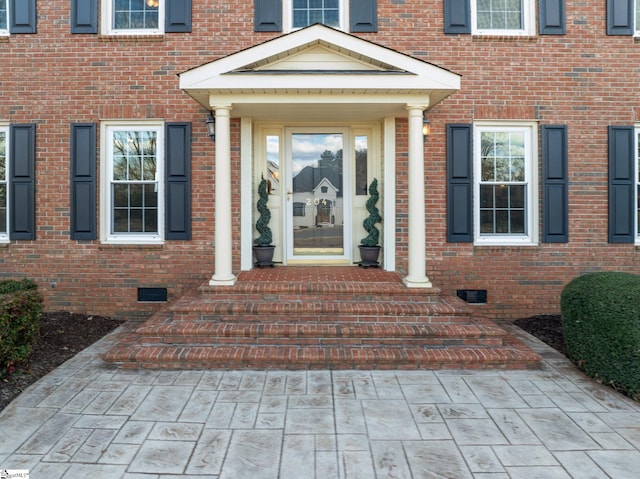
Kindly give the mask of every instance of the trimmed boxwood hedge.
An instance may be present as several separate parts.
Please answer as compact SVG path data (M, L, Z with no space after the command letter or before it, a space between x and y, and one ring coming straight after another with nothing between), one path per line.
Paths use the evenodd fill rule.
M640 275L615 272L597 272L583 275L572 280L563 290L561 297L562 326L568 355L571 360L588 375L619 390L628 396L636 398L640 396Z
M40 319L42 308L42 295L38 292L36 284L26 279L21 281L6 280L0 282L0 375L5 371L10 372L16 367L26 362L39 335Z

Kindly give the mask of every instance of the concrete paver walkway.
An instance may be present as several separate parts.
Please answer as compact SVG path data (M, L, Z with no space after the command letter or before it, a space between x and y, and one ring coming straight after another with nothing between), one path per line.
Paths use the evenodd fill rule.
M475 478L480 479L527 478L640 478L640 405L586 378L559 354L525 333L517 333L545 358L541 371L131 371L113 369L98 357L112 345L118 331L90 347L29 388L0 414L0 469L29 469L31 478L125 479L214 478L224 479L315 478Z

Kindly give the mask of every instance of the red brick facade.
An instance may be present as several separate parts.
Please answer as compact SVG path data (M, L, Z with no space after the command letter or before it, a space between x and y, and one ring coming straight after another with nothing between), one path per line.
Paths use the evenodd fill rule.
M36 123L36 240L13 240L0 246L0 277L8 278L30 277L40 285L48 308L131 317L148 315L158 305L137 302L137 287L167 287L170 299L210 278L214 265L214 147L203 126L207 111L179 89L177 74L282 34L253 32L253 1L193 1L191 33L170 33L157 37L116 38L97 34L71 34L69 0L37 1L37 33L0 36L0 122L7 124ZM566 1L566 34L518 38L444 34L442 0L378 0L378 32L355 35L462 75L461 89L429 111L432 132L425 145L427 276L442 292L455 294L455 289L487 289L488 303L478 307L495 319L512 319L533 314L558 313L560 292L567 281L584 272L599 270L639 271L640 258L635 244L608 244L608 197L607 126L632 125L640 120L640 49L633 36L607 36L605 1ZM569 161L569 242L520 247L475 246L471 243L446 242L446 164L445 125L452 123L471 123L478 120L524 120L567 125ZM156 246L122 246L70 239L70 123L146 119L192 123L192 240L168 241ZM407 270L407 121L397 119L397 271ZM232 142L233 218L240 218L239 119L232 119ZM240 225L234 222L233 251L240 250ZM234 272L241 266L234 253Z

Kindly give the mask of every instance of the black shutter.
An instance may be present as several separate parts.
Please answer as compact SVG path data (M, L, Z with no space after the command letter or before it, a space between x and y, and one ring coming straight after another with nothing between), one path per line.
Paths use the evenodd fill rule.
M471 33L471 25L470 0L444 0L444 32L448 34L467 34Z
M166 209L165 240L191 240L191 123L167 123L165 133L166 146L165 150L166 158Z
M472 140L473 128L471 124L449 124L446 129L447 135L446 139L447 155L447 242L473 242L473 159Z
M71 0L71 33L78 34L94 34L98 32L98 0Z
M633 0L607 0L607 35L633 35L634 22L633 18L634 12Z
M634 145L634 128L630 126L609 126L609 144L608 148L609 162L609 243L634 243L634 237Z
M71 209L70 232L71 239L78 240L93 240L97 238L96 217L96 134L97 126L92 123L71 124L71 192L70 205Z
M17 240L35 240L35 124L17 124L10 126L10 150L9 154L10 168L9 186L10 204L10 238Z
M191 32L192 26L192 0L166 0L165 23L165 32L174 33L186 33Z
M9 29L10 33L16 33L25 34L36 33L36 0L9 0L9 8L10 16Z
M568 141L566 125L542 125L542 166L543 180L542 184L543 194L542 206L543 212L543 242L552 243L568 243Z
M555 34L562 35L566 34L565 1L566 0L539 0L539 34Z
M282 0L254 0L255 10L254 12L255 18L254 30L257 32L282 32Z
M377 32L377 0L350 0L350 32Z

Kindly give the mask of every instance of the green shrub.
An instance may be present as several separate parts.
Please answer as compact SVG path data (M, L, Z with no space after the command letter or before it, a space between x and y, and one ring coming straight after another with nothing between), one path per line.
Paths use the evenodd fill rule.
M612 272L589 273L574 279L564 289L561 296L562 326L569 358L588 375L619 390L628 396L637 398L640 394L640 275Z
M37 290L37 286L31 281L26 279L22 281L0 281L0 373L10 370L26 362L38 337L40 321L40 316L42 309L42 297Z

